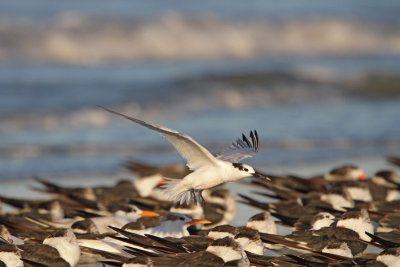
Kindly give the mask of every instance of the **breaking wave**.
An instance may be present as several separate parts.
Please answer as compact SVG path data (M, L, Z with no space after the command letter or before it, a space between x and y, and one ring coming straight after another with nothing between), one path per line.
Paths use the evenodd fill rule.
M25 20L3 20L0 24L0 61L23 60L36 60L75 64L90 64L116 62L127 62L145 60L237 58L247 58L262 55L272 56L285 55L309 56L314 55L343 55L400 54L400 29L399 25L371 24L348 20L329 18L295 19L286 21L274 21L265 19L241 20L224 19L205 15L199 15L191 18L175 13L168 13L153 19L134 20L85 16L74 13L66 13L57 17L51 22L36 22Z

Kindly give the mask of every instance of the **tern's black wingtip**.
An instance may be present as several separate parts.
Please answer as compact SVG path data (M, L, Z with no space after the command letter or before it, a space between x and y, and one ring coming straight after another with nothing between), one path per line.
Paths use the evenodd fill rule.
M130 117L121 113L106 107L100 105L96 105L96 106L105 110L106 111L114 114L117 115L127 118L127 119L131 119Z
M114 113L115 111L112 110L108 108L101 105L96 105L97 107L107 111L110 112Z

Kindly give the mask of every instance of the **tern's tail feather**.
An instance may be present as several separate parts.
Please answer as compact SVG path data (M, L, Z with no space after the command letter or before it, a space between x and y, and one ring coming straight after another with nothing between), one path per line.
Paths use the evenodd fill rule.
M198 198L194 192L194 191L187 187L184 180L180 179L170 179L166 181L165 180L164 189L164 193L168 198L169 200L174 202L178 202L182 205L184 203L189 204L193 198L196 202Z

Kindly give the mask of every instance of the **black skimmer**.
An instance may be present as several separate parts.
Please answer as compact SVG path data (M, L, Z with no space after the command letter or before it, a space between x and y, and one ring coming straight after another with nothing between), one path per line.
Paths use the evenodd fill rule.
M376 206L378 212L400 212L400 200L398 199L390 201L385 201L375 202L375 206Z
M310 198L299 198L288 200L281 201L274 203L262 202L253 198L240 194L238 195L247 201L240 201L243 203L260 209L268 211L274 216L280 219L283 217L290 218L293 222L288 224L291 226L301 217L308 214L310 215L314 215L319 212L329 210L339 212L333 208L331 204L327 203L327 201L322 201L319 194L314 195Z
M340 167L335 168L328 173L323 176L325 180L334 182L347 181L365 180L369 177L364 173L365 172L355 165L348 164Z
M273 234L277 234L277 228L275 223L270 213L266 211L266 212L259 213L251 217L248 221L246 225L247 228L253 229L258 231L261 233Z
M297 197L312 192L326 192L326 185L332 182L339 182L363 180L367 179L367 175L359 168L353 165L348 164L333 169L328 173L307 178L302 177L295 175L282 175L264 174L271 179L271 183L265 184L258 181L253 181L254 185L262 186L275 192L279 198L285 199Z
M363 209L359 211L349 211L343 214L338 220L336 224L336 227L338 227L350 229L356 232L362 240L367 241L371 241L371 238L367 235L364 233L367 232L373 234L374 232L374 228L370 220L369 215L367 210Z
M239 228L239 232L234 238L235 241L239 243L246 252L249 252L258 255L263 255L264 249L264 245L260 237L260 235L258 231L250 228L242 227L243 228Z
M218 257L222 258L225 263L231 262L235 262L236 266L250 266L250 262L245 252L239 243L230 237L223 237L225 238L215 240L208 246L206 251L213 254L218 256Z
M21 258L21 250L16 247L15 245L0 241L0 266L4 266L6 267L10 266L15 267L23 267L24 263Z
M373 200L367 181L362 180L360 181L354 181L336 182L328 184L327 185L327 191L332 191L332 187L333 189L334 187L341 188L339 187L345 188L348 193L350 199L354 201L358 201L369 202Z
M156 217L152 220L147 220L139 219L137 222L129 223L122 227L124 230L133 232L139 234L149 234L161 237L177 237L177 238L190 235L187 228L192 225L203 224L207 224L211 221L203 220L199 220L193 219L187 215L176 213L171 213L164 216Z
M396 248L390 248L383 251L376 257L376 261L380 262L384 264L389 267L395 267L400 266L400 248L398 247Z
M193 265L198 266L222 266L226 263L232 264L231 266L250 266L246 255L240 246L240 245L230 238L225 240L220 240L212 241L201 251L197 251L189 253L185 252L186 251L164 254L153 254L141 255L131 251L137 256L121 264L113 262L104 262L109 263L113 266L128 266L126 267L135 266L154 266L189 266ZM163 242L166 240L162 240L159 242Z
M135 206L136 205L123 205L119 207L116 211L109 215L103 216L94 217L83 220L84 221L91 221L86 223L82 222L78 224L79 221L74 223L74 229L80 229L77 227L83 227L87 229L86 227L90 227L90 230L93 234L93 231L101 234L110 233L114 232L107 226L112 226L120 228L129 223L134 222L139 218L148 217L156 217L160 214L152 211L142 210Z
M116 205L129 204L129 200L138 197L139 194L131 181L123 180L118 181L115 185L107 187L108 186L102 186L85 188L77 187L63 187L47 181L37 178L36 180L42 184L46 188L42 189L36 187L35 190L42 191L56 195L58 200L67 205L74 206L81 205L80 209L89 208L96 210L110 210Z
M76 238L72 231L68 229L57 229L49 236L45 239L42 244L37 244L31 243L18 246L22 251L22 257L23 261L34 266L66 266L70 267L72 266L76 266L79 260L81 251Z
M168 255L153 257L138 256L134 258L130 259L122 264L116 266L128 267L151 266L206 266L215 267L224 266L224 262L222 258L218 256L211 253L204 251L199 252L191 253L177 253L173 255Z
M260 234L264 243L280 244L292 249L305 252L315 251L320 252L324 252L338 255L349 258L360 255L364 252L367 247L367 244L361 241L358 233L350 229L334 227L323 227L319 230L296 231L289 235L284 236L265 234Z
M64 187L48 181L46 181L40 178L36 177L35 180L41 184L45 188L40 188L34 187L33 189L40 192L46 192L46 193L58 195L60 197L76 198L81 199L85 199L93 201L96 201L97 199L96 193L92 187Z
M394 212L392 213L388 213L383 216L379 221L379 225L377 229L377 232L389 232L395 230L400 230L400 213L398 212Z
M59 201L55 199L49 200L33 200L23 199L11 198L0 196L0 201L14 207L19 209L19 213L24 212L28 217L28 215L36 217L39 217L53 221L58 221L64 219L64 210Z
M390 201L398 199L399 193L399 189L398 184L399 180L398 176L396 172L391 170L384 170L376 173L369 181L369 187L374 200L377 201Z
M353 256L352 252L347 243L343 241L338 240L334 240L332 241L327 243L321 250L321 252L326 253L337 255L349 258L352 258Z
M226 237L230 237L233 238L239 233L238 228L235 227L230 225L219 225L221 226L217 226L209 230L207 237L214 240L221 239Z
M328 212L320 212L314 215L305 215L301 217L295 222L293 226L294 226L296 230L318 230L325 227L329 227L331 225L335 222L335 216Z
M159 237L171 237L180 238L184 236L189 236L189 233L187 229L190 225L203 224L209 223L209 221L192 219L187 215L175 213L171 213L164 216L141 218L134 222L129 223L122 227L122 230L140 235L150 234ZM79 244L83 247L85 247L108 252L120 255L127 256L129 255L124 250L125 243L117 239L107 236L106 236L101 239L96 238L84 239L79 239ZM119 229L115 228L111 227L111 229Z
M386 159L390 162L395 165L400 166L400 158L399 156L395 156L393 155L391 156L387 156Z
M348 189L344 186L338 186L332 188L326 193L325 193L320 196L320 200L328 203L331 204L333 209L340 211L346 211L346 208L353 208L355 205L354 200L352 199Z

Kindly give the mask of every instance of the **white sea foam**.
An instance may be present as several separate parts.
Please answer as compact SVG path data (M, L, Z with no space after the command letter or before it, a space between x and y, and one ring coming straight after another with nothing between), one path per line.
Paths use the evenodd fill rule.
M9 41L0 43L0 59L31 59L76 64L93 64L101 62L126 62L142 60L234 58L247 58L259 55L365 55L386 53L399 55L400 49L399 41L400 33L399 27L363 23L351 20L328 18L293 19L279 22L260 18L247 20L224 19L207 15L200 15L188 17L178 13L165 13L153 20L147 19L142 21L125 19L91 17L72 13L64 13L55 18L52 23L37 23L8 20L0 25L0 36Z

